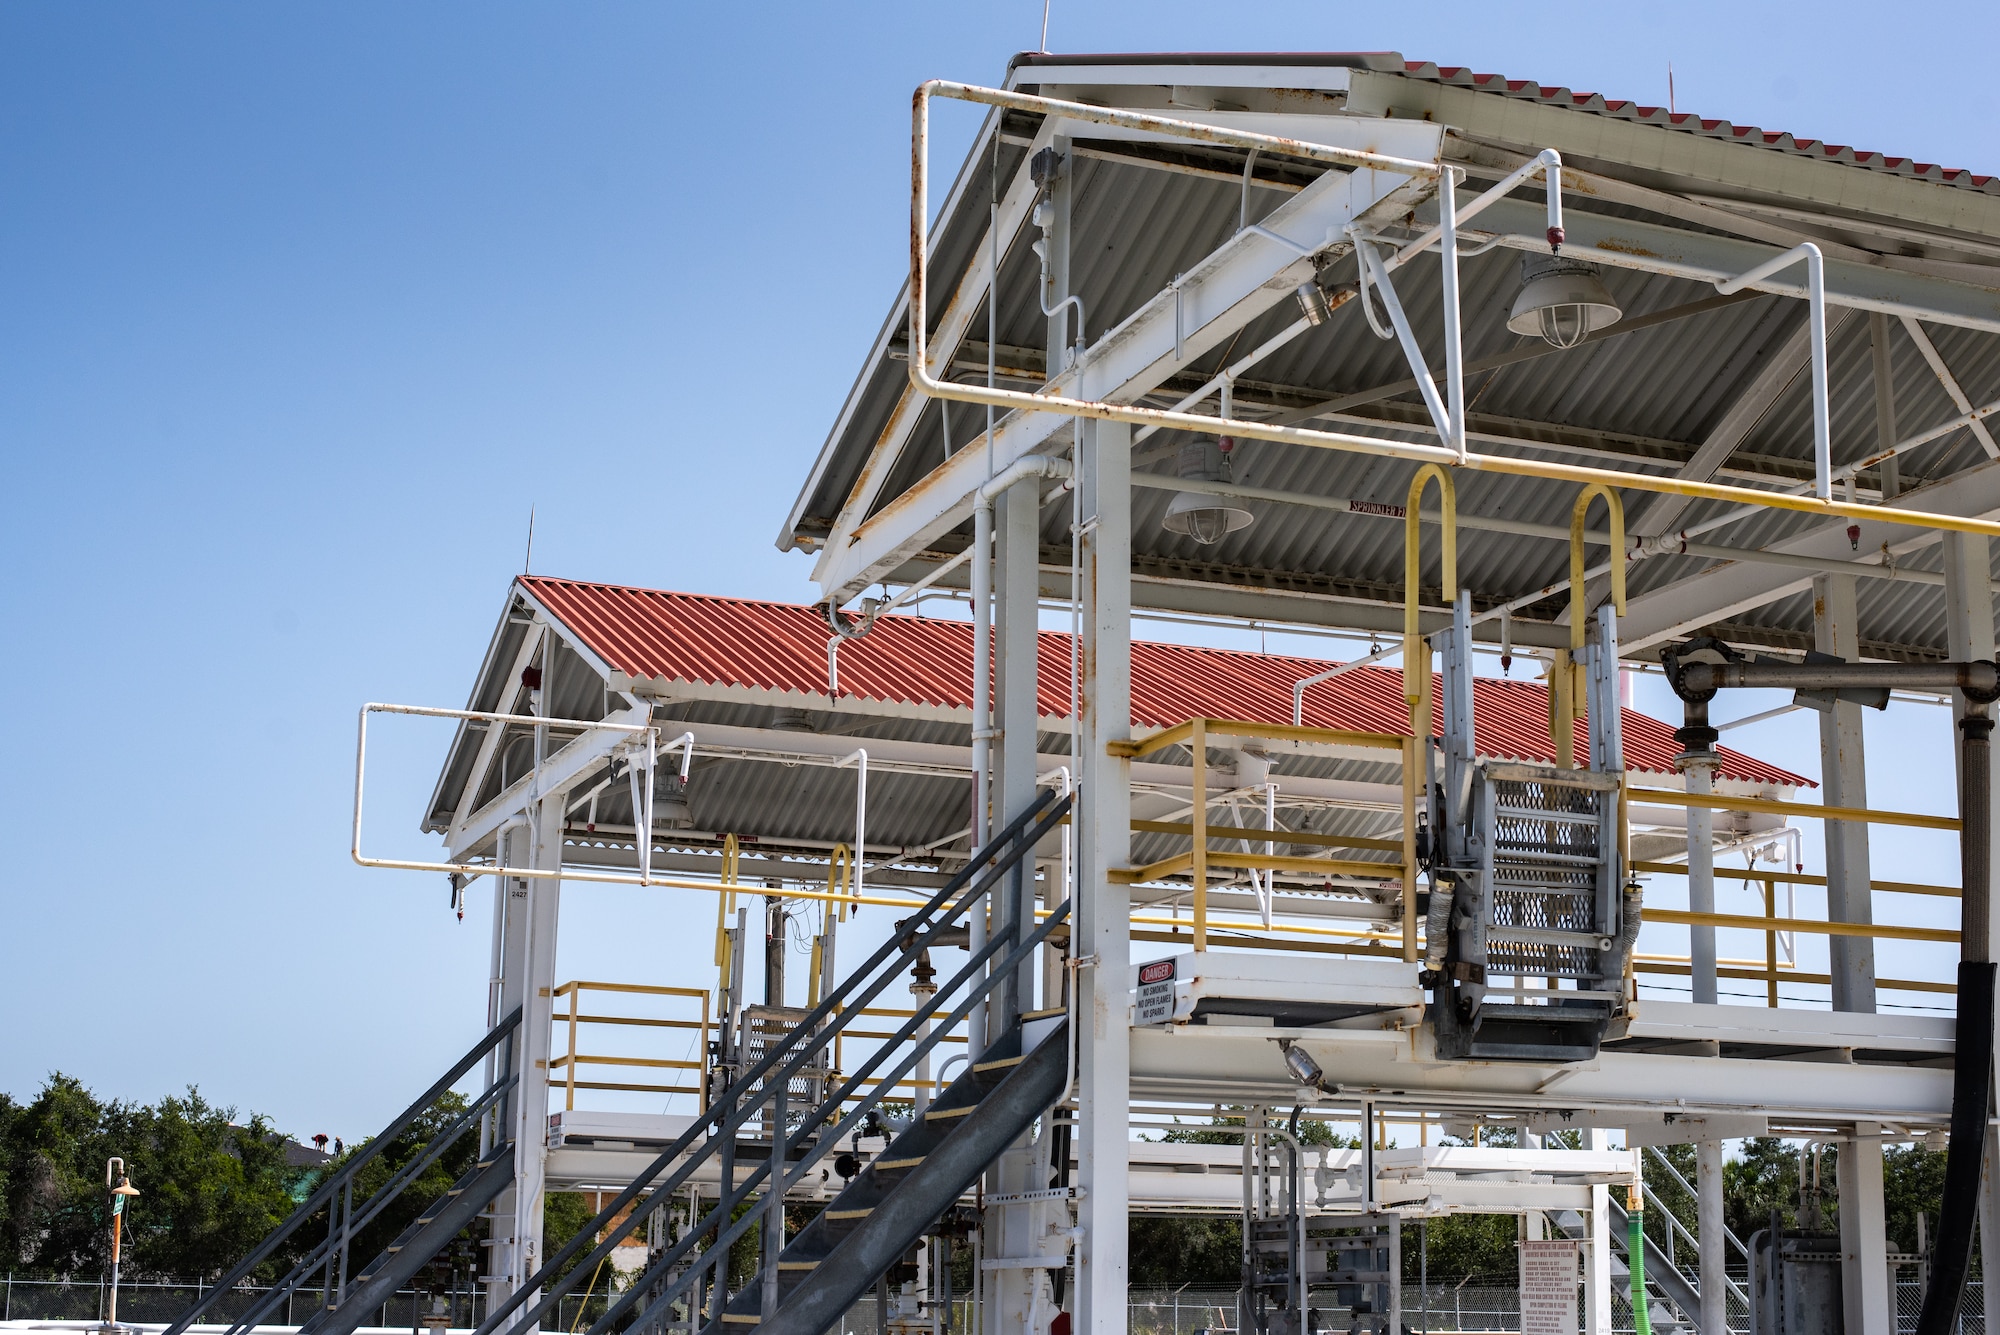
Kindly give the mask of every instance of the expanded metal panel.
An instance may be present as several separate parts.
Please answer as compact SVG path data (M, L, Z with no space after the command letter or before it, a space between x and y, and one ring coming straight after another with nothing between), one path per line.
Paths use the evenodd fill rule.
M1604 794L1571 786L1504 779L1489 781L1492 816L1489 837L1492 852L1491 911L1487 949L1487 973L1586 979L1600 975L1595 949L1510 940L1503 935L1508 927L1599 935L1604 927L1597 922L1597 885L1602 857L1599 838Z

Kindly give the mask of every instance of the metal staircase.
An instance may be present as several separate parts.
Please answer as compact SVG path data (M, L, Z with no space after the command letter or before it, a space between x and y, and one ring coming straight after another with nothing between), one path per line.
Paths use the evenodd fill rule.
M521 1011L518 1007L491 1030L418 1099L328 1177L301 1206L171 1324L162 1335L182 1335L297 1234L319 1220L325 1235L282 1277L224 1329L224 1335L246 1335L318 1275L324 1305L301 1329L321 1335L347 1335L489 1205L513 1180L513 1145L495 1132L508 1124L507 1101L518 1080L513 1063ZM349 1253L354 1236L376 1219L468 1132L483 1125L483 1148L474 1166L403 1231L392 1245L348 1282ZM356 1205L353 1192L360 1173L448 1098L454 1084L491 1055L489 1085L375 1191Z
M1032 849L1060 826L1074 799L1044 792L900 927L903 934L885 943L788 1032L764 1043L761 1057L717 1095L704 1113L507 1300L495 1305L475 1335L520 1335L542 1323L606 1256L707 1166L718 1169L720 1199L664 1248L589 1328L589 1335L628 1330L650 1333L672 1325L710 1335L750 1323L816 1335L887 1270L1005 1148L1061 1097L1068 1067L1067 1022L1042 1022L1026 1052L1016 990L1020 967L1071 913L1066 900L1032 930L1018 916L1019 893L996 894L996 924L988 940L877 1049L810 1109L789 1107L795 1075L825 1069L833 1041L949 932L997 885L1017 890ZM948 1031L991 998L1003 1035L866 1169L855 1176L823 1214L787 1245L783 1237L785 1197L810 1182L818 1164L865 1126L879 1122L878 1107ZM731 1247L760 1223L763 1258L756 1276L732 1289L728 1267ZM769 1128L767 1136L745 1141L745 1128ZM738 1158L757 1165L743 1174Z
M506 1299L493 1304L476 1335L519 1335L550 1323L560 1301L578 1291L619 1243L636 1232L700 1174L720 1198L681 1231L590 1327L590 1335L631 1330L650 1335L671 1325L701 1335L747 1325L818 1335L907 1253L993 1162L1064 1096L1070 1073L1068 1021L1059 1014L1022 1021L1021 968L1071 913L1065 900L1038 926L1022 919L1022 887L1035 848L1066 818L1074 798L1044 792L922 906L874 954L788 1029L762 1033L756 1055L680 1136ZM310 1277L323 1273L330 1301L301 1328L301 1335L348 1335L514 1183L515 1146L488 1134L476 1165L348 1282L346 1271L350 1240L464 1133L492 1114L491 1127L505 1127L519 1010L494 1029L423 1097L319 1188L299 1210L167 1330L180 1335L303 1226L323 1218L327 1236L226 1334L243 1335ZM819 1163L865 1127L883 1125L882 1104L953 1027L982 1005L997 1038L872 1162L854 1172L826 1211L786 1242L784 1200L820 1181ZM881 1023L863 1014L950 933L963 940L968 915L996 890L989 938L844 1080L833 1071L833 1043L851 1027ZM506 1057L486 1091L380 1190L358 1206L350 1204L355 1173L407 1130L484 1057L504 1048ZM757 1276L735 1289L728 1274L731 1247L760 1224L763 1255Z
M1648 1298L1648 1315L1654 1335L1697 1335L1700 1306L1699 1289L1649 1235L1644 1236L1645 1282ZM1628 1214L1615 1199L1607 1201L1609 1233L1612 1249L1609 1265L1613 1293L1629 1294L1631 1273L1628 1256ZM1582 1215L1573 1209L1551 1213L1550 1223L1566 1237L1586 1241L1590 1231Z

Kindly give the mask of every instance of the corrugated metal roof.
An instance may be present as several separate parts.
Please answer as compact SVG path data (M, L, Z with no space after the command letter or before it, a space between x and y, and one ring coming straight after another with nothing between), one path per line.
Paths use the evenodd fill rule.
M640 680L676 681L827 697L827 626L818 607L522 576L519 585L615 671ZM1294 683L1332 666L1324 660L1137 641L1132 646L1133 723L1144 728L1164 728L1197 716L1289 724ZM962 621L894 615L880 619L867 636L841 644L838 682L844 696L951 710L971 709L972 627ZM1475 686L1475 728L1484 755L1552 764L1546 688L1533 682L1481 678ZM1399 671L1365 666L1306 692L1305 721L1309 726L1407 734ZM1038 639L1038 707L1045 718L1069 717L1071 638L1064 632L1042 631ZM1669 724L1627 708L1622 718L1629 767L1670 774L1678 749ZM1760 785L1810 786L1809 779L1725 748L1722 777Z
M2000 178L1821 141L1715 119L1569 89L1428 62L1406 61L1402 73L1408 77L1664 128L1927 181L2000 194Z

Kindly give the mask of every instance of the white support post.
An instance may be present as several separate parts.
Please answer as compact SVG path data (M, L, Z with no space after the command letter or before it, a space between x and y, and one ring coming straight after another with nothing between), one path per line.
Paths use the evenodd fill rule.
M520 1071L524 1055L526 974L525 965L529 933L532 879L515 877L495 877L496 944L494 1022L519 1006L523 1008L523 1026L507 1050L515 1069ZM518 1262L520 1180L518 1155L515 1184L504 1190L489 1209L488 1255L485 1268L489 1306L509 1298L522 1271ZM507 866L521 866L530 853L531 833L519 825L502 830L497 839L496 854ZM526 1073L506 1102L507 1116L496 1124L493 1140L497 1143L518 1136L521 1108L528 1100Z
M491 1207L490 1301L507 1297L539 1266L547 1143L549 1062L560 882L554 879L506 878L502 880L506 919L502 931L500 1014L520 1005L522 1016L515 1047L515 1069L520 1079L510 1099L504 1132L515 1144L514 1184ZM541 871L560 869L563 795L557 794L536 802L528 822L503 834L503 853Z
M1880 1123L1856 1122L1852 1138L1838 1148L1837 1175L1845 1328L1846 1335L1894 1335L1887 1258L1883 1155Z
M1837 701L1820 713L1823 801L1830 806L1867 808L1862 705ZM1833 922L1872 923L1871 881L1868 826L1863 822L1825 821L1829 917ZM1852 575L1816 575L1813 581L1816 649L1852 662L1861 658L1857 635L1856 582ZM1871 937L1832 937L1829 942L1834 1010L1871 1013L1876 1010L1874 945Z
M1728 1325L1727 1243L1724 1210L1723 1143L1719 1140L1706 1140L1696 1144L1697 1239L1700 1303L1699 1324L1701 1335L1731 1335Z
M1613 1335L1613 1321L1610 1225L1610 1187L1602 1183L1590 1186L1590 1206L1587 1220L1588 1234L1585 1250L1585 1282L1584 1323L1585 1335ZM1593 1152L1609 1149L1607 1132L1593 1128L1584 1132L1585 1147Z
M1108 880L1107 870L1130 864L1130 762L1107 754L1108 743L1130 738L1130 426L1092 420L1078 424L1077 470L1083 528L1081 559L1083 618L1080 718L1082 738L1077 896L1078 1135L1081 1241L1077 1251L1076 1335L1123 1335L1127 1323L1130 1029L1128 979L1130 968L1129 889Z
M1686 811L1687 845L1687 875L1689 908L1692 913L1712 914L1716 912L1713 848L1713 810L1691 804ZM1697 925L1690 927L1690 945L1692 1000L1697 1003L1714 1004L1718 1002L1716 927ZM1694 796L1711 794L1715 763L1708 755L1688 759L1683 766L1687 793Z
M1891 351L1889 345L1889 316L1880 312L1870 312L1869 323L1874 402L1877 430L1877 450L1888 451L1898 443ZM1881 492L1885 504L1893 500L1900 492L1899 460L1892 455L1879 465Z
M1007 489L995 502L995 594L994 645L998 743L994 750L998 761L993 787L995 829L1017 817L1033 799L1036 786L1039 478L1026 478ZM1019 1267L992 1272L984 1278L986 1335L1003 1335L1029 1328L1032 1317L1053 1307L1047 1270ZM1050 1207L1047 1203L1017 1202L988 1208L983 1227L995 1253L1009 1258L1037 1254ZM988 1194L1010 1196L1048 1185L1045 1158L1049 1143L1026 1131L998 1159L986 1175ZM1016 898L1011 877L992 893L994 930L1000 930L1008 918L1032 930L1035 899L1034 859L1021 862L1022 881ZM1013 991L1020 1010L1032 1010L1036 970L1032 958L1017 967ZM1006 1013L1004 985L989 1006L988 1042L1003 1034L1016 1017Z
M1951 660L1992 660L1996 654L1996 633L1991 578L1991 551L1988 539L1975 535L1945 534L1942 543L1945 582L1947 648ZM1989 1252L2000 1235L2000 1128L1988 1127L1979 1210L1979 1229L1982 1252ZM2000 1330L2000 1282L1983 1285L1985 1329ZM1963 699L1953 696L1954 724L1963 714ZM2000 958L1991 939L1987 959ZM1995 809L2000 813L2000 797L1995 798ZM1954 758L1958 749L1954 735Z

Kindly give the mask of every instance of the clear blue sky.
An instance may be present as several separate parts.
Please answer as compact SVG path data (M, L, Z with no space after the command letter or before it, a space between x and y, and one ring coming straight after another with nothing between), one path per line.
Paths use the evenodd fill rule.
M925 76L997 82L1011 52L1036 45L1042 9L1030 0L981 5L51 4L0 5L0 493L16 737L0 797L15 833L0 881L0 965L18 1010L0 1052L0 1089L25 1098L56 1068L111 1096L150 1099L188 1084L302 1133L366 1134L476 1032L486 954L485 902L454 924L440 879L361 870L345 858L354 708L365 699L460 703L537 510L536 569L578 577L790 599L807 597L806 558L778 554L770 541L894 292L902 262L909 91ZM2000 94L1975 61L2000 35L1990 2L1912 6L1698 3L1635 9L1465 4L1352 6L1055 0L1052 49L1381 49L1649 101L1664 101L1671 58L1682 109L1953 165L2000 171ZM635 907L606 892L572 898L563 973L630 978L671 973L684 905ZM411 830L435 772L442 737L412 730L383 745L372 806L384 846L425 850ZM1877 757L1878 787L1901 769L1931 777L1907 801L1939 807L1936 744Z

